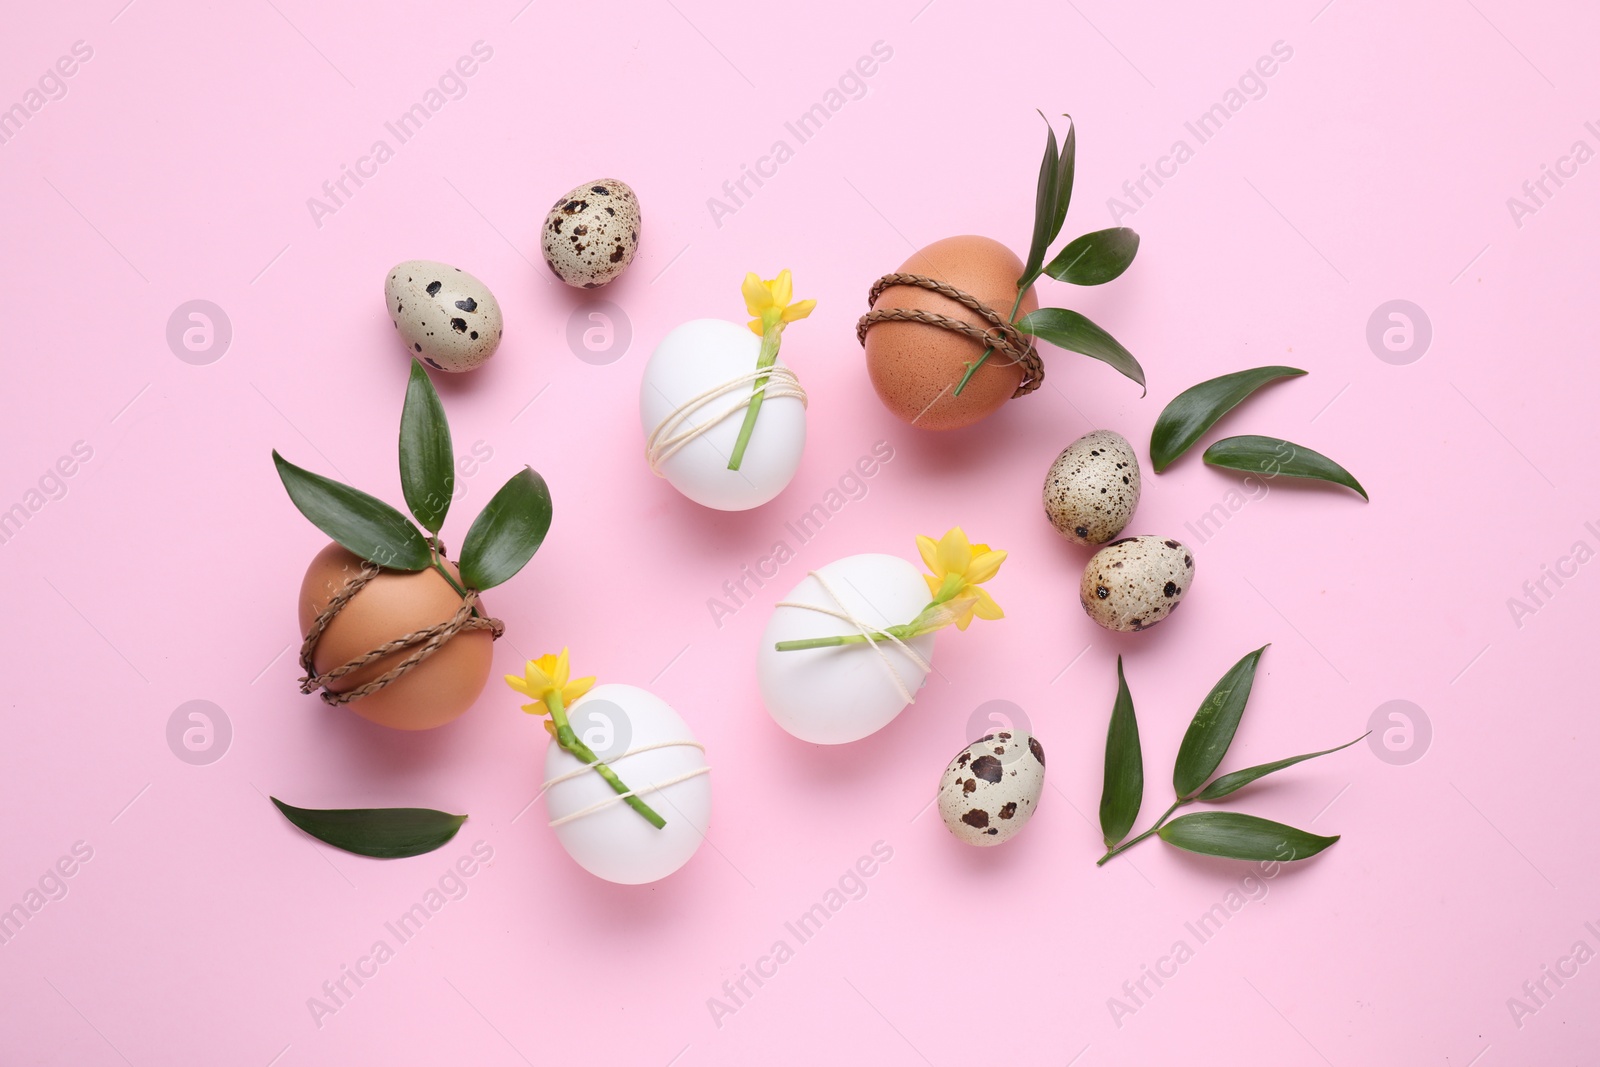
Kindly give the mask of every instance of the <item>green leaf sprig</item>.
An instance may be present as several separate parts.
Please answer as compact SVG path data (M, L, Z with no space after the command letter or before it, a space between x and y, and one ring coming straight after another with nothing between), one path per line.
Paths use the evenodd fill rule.
M1207 465L1251 473L1262 473L1270 477L1280 475L1291 477L1320 480L1344 486L1359 494L1364 500L1369 498L1365 489L1345 468L1328 457L1307 447L1280 439L1255 435L1238 435L1219 440L1206 449L1202 458Z
M432 567L465 599L467 591L443 564L443 549L438 536L448 513L454 490L454 458L450 431L442 403L423 365L413 358L402 414L399 437L399 465L403 494L416 523L388 504L359 490L296 466L273 450L272 456L281 480L293 503L320 530L361 558L390 569L415 572ZM539 474L526 466L509 479L472 523L463 544L458 567L467 587L481 591L503 583L517 573L535 554L549 529L553 513L547 485Z
M1299 755L1231 772L1212 780L1235 735L1250 694L1264 646L1244 656L1215 684L1193 717L1180 746L1172 775L1176 800L1147 830L1125 841L1136 820L1141 805L1144 779L1140 744L1132 700L1118 656L1118 690L1108 729L1100 820L1107 851L1097 862L1097 867L1153 834L1179 849L1226 858L1288 862L1311 857L1336 842L1339 836L1321 836L1265 819L1236 812L1205 811L1170 819L1177 809L1194 802L1220 800L1264 776L1292 765L1349 747L1366 736L1323 751Z
M1307 371L1285 366L1266 366L1227 374L1200 383L1181 392L1163 409L1152 430L1150 453L1153 468L1158 473L1164 472L1172 463L1191 447L1224 415L1264 385L1283 378L1303 376Z
M1062 348L1102 360L1144 388L1145 374L1136 359L1108 333L1082 314L1062 308L1043 308L1017 319L1023 296L1041 275L1082 286L1103 284L1121 275L1133 261L1139 246L1139 237L1131 228L1117 227L1084 234L1069 242L1048 264L1044 258L1060 233L1070 202L1075 169L1075 128L1069 115L1066 139L1059 145L1047 118L1047 145L1037 181L1033 231L1028 258L1017 284L1017 294L1008 318L1022 332ZM994 351L990 346L967 368L952 392L959 396L973 375Z
M1204 381L1181 392L1164 408L1151 431L1150 454L1153 468L1160 474L1199 441L1222 417L1263 386L1282 379L1306 375L1306 370L1284 366L1266 366L1235 372ZM1239 435L1218 440L1206 450L1201 459L1210 466L1273 477L1285 476L1320 480L1344 485L1368 500L1368 493L1348 471L1333 460L1309 448L1282 439L1255 435Z
M467 817L425 808L313 809L299 808L271 796L271 801L291 823L312 837L348 852L376 858L403 858L433 852L453 838Z

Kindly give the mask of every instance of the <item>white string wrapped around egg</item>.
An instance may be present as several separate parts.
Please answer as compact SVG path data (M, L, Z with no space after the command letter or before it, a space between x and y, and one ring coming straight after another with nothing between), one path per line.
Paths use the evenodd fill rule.
M547 825L554 828L597 812L618 803L624 803L629 796L644 796L710 772L709 764L677 775L664 780L652 782L647 786L607 797L586 807L549 821ZM674 747L692 747L704 752L704 746L697 741L669 741L633 747L608 762L613 765L631 756L650 751ZM547 780L542 784L536 800L543 796L551 787L576 778L592 771L604 761L598 759Z

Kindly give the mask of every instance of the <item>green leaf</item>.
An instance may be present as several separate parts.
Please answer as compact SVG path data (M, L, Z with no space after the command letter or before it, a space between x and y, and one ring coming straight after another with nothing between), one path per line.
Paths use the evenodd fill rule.
M1058 237L1063 225L1070 203L1075 174L1075 155L1076 141L1075 126L1070 115L1063 115L1068 121L1068 130L1058 157L1054 207L1051 226L1046 247Z
M431 553L428 543L416 526L397 510L380 500L351 487L305 470L289 462L273 451L273 459L280 477L292 501L305 517L331 538L360 557L384 567L408 571L418 571L430 565Z
M541 476L527 466L504 484L473 522L463 544L459 565L464 580L469 587L483 591L502 583L516 574L538 550L552 522L552 507L548 488Z
M313 809L297 808L273 797L272 802L290 822L314 838L349 852L377 858L402 858L434 851L452 839L468 817L425 808Z
M1158 418L1152 432L1150 451L1152 464L1157 473L1161 472L1186 451L1219 419L1260 387L1276 379L1304 375L1306 371L1284 366L1268 366L1228 374L1200 383L1182 392L1169 403Z
M1109 334L1086 317L1074 311L1060 308L1040 308L1017 321L1016 326L1021 331L1060 347L1101 360L1143 387L1145 383L1144 372L1135 358Z
M401 420L399 443L399 465L402 488L408 507L424 529L437 536L443 524L450 505L454 486L454 456L448 422L441 402L429 376L419 360L413 359Z
M1103 790L1100 805L1100 820L1106 848L1113 848L1123 840L1135 822L1141 805L1144 784L1141 747L1133 702L1124 677L1122 659L1119 654L1117 665L1118 688L1108 728L1105 753Z
M1222 439L1210 446L1203 455L1203 461L1212 466L1261 474L1268 478L1280 475L1327 481L1347 487L1368 500L1368 494L1356 479L1343 467L1329 458L1309 448L1280 439L1254 435L1240 435Z
M1202 812L1180 817L1162 826L1158 832L1163 840L1181 849L1200 854L1236 859L1286 862L1305 859L1318 853L1339 840L1338 836L1320 836L1285 825L1245 814L1230 812Z
M1218 767L1232 741L1250 694L1257 665L1266 645L1243 657L1216 683L1195 714L1182 741L1175 764L1173 782L1178 798L1185 799L1192 797Z
M1342 750L1363 740L1369 734L1364 734L1351 742L1325 750L1296 756L1231 772L1216 779L1197 798L1203 801L1213 801L1227 796L1260 778L1277 771L1301 762Z
M1047 144L1037 180L1035 214L1029 254L1022 274L1017 283L1018 291L1025 290L1038 277L1045 254L1054 236L1051 232L1052 225L1059 226L1055 221L1058 184L1060 177L1060 160L1056 138L1053 130L1047 119Z
M1103 284L1121 275L1133 261L1139 246L1139 235L1129 227L1117 227L1084 234L1070 242L1044 269L1044 273L1060 281L1086 286Z

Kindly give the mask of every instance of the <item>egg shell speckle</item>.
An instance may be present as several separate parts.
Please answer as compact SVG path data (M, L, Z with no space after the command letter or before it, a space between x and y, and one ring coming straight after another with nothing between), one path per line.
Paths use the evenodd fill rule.
M611 282L631 263L637 251L641 226L641 212L636 194L626 183L613 179L600 179L575 187L557 200L548 214L541 232L541 247L547 265L562 282L575 287L594 289Z
M970 845L987 846L1001 844L1015 836L1033 816L1043 789L1046 761L1042 745L1033 736L1017 731L1002 731L987 735L963 749L948 766L940 780L937 802L942 820L956 838Z
M1169 616L1191 587L1195 570L1192 551L1179 541L1143 534L1115 541L1096 552L1086 567L1080 588L1080 599L1086 613L1101 626L1116 632L1136 632L1148 629Z
M486 285L471 274L437 261L415 260L400 263L390 270L385 283L385 300L391 320L409 353L434 369L453 373L471 370L488 360L498 347L504 330L500 305Z
M1141 476L1135 451L1123 436L1110 430L1095 430L1080 437L1059 454L1046 476L1043 493L1045 513L1052 525L1068 540L1081 545L1102 545L1118 536L1131 519L1140 498Z

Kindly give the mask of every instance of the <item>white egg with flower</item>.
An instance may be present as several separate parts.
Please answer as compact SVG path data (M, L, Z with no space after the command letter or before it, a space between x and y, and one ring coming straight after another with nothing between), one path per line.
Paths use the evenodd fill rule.
M788 270L769 282L748 274L742 289L751 318L748 328L717 319L697 319L676 327L663 338L646 364L640 384L640 416L650 467L684 495L705 507L726 511L750 510L775 498L789 483L798 469L805 445L805 394L791 368L777 357L785 325L809 315L815 301L794 301Z
M778 725L798 739L818 744L842 744L866 738L889 724L914 700L931 670L935 632L951 624L964 631L974 618L999 619L1003 612L981 584L994 577L1007 553L969 542L959 526L939 540L918 536L919 551L930 573L922 574L904 558L883 554L862 554L835 561L809 574L774 608L758 650L758 680L765 707Z
M860 633L851 623L825 613L785 604L809 604L850 613L873 628L887 628L914 617L927 602L927 590L916 567L900 557L884 554L861 554L831 562L797 584L774 611L761 639L757 669L763 703L778 725L801 740L819 744L839 744L858 740L878 731L898 716L925 682L932 662L934 638L930 632L896 644L886 639L878 642L876 650L861 643L777 652L777 643ZM823 585L839 597L836 602Z
M614 682L596 686L594 677L570 680L567 653L528 662L524 676L506 676L512 688L535 699L523 709L542 716L551 740L544 758L543 792L549 821L565 851L590 874L618 884L645 884L663 879L685 865L705 840L711 813L710 769L702 747L673 707L646 690Z

